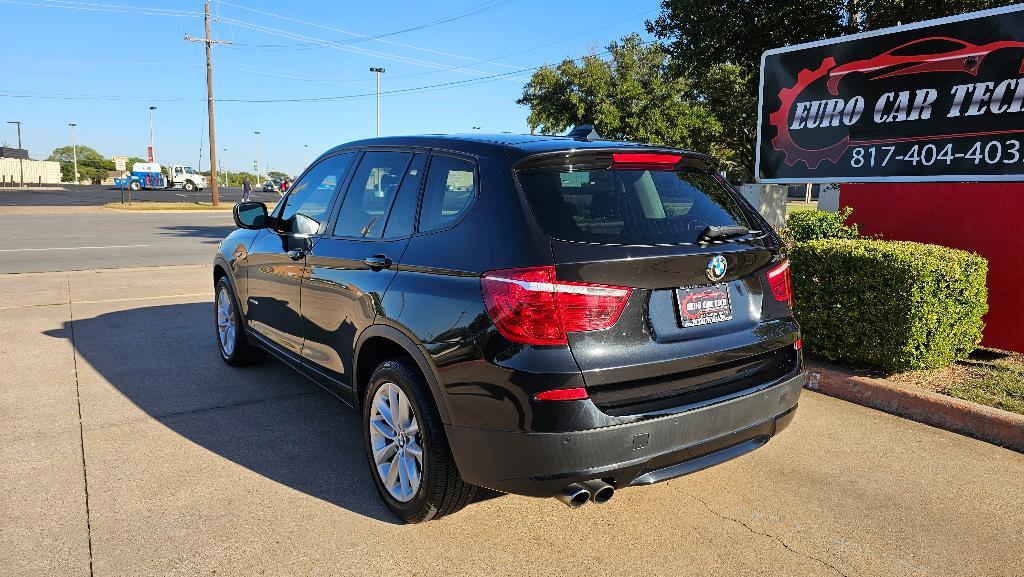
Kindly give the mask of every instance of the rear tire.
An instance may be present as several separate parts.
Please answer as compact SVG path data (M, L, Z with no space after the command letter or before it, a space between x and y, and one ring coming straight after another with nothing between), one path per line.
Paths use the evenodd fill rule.
M141 185L137 182L134 181L129 184L129 189L133 191L138 191L141 189Z
M263 360L265 353L262 349L250 344L246 333L244 320L240 314L236 296L227 277L221 277L216 284L214 315L215 323L215 332L218 346L222 359L230 366L243 366L257 363Z
M384 502L397 516L410 523L419 523L457 512L472 500L476 487L463 481L454 462L444 429L427 382L413 363L407 360L391 360L381 363L371 375L362 406L364 444L372 478ZM398 468L398 473L392 473L392 467Z

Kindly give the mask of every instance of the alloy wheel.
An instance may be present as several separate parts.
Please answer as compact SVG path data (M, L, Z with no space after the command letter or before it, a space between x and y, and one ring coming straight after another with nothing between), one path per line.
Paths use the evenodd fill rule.
M386 381L377 390L373 397L368 424L374 461L379 476L392 498L403 503L412 500L420 486L423 470L423 451L418 420L410 400L396 383Z
M231 297L226 288L221 288L218 295L217 304L217 319L219 340L223 353L226 357L230 357L234 351L236 342L236 332L237 330L234 310L231 303Z

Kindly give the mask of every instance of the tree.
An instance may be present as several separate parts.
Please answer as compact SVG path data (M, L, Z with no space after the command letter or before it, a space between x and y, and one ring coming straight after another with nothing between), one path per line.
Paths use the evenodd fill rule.
M723 130L717 148L733 152L732 163L747 180L753 178L760 63L761 53L770 49L910 22L1010 4L1007 0L792 0L765 2L758 0L662 0L661 14L654 20L647 22L647 30L665 42L674 76L689 78L694 98L708 107Z
M286 173L279 171L274 170L267 173L267 177L280 181L285 179L290 178Z
M107 177L107 172L115 169L114 162L108 159L91 147L79 145L77 149L77 159L79 176L83 180L88 180L94 183L98 183ZM74 169L75 152L73 146L63 146L55 149L47 160L60 162L63 181L70 182L75 180Z
M517 103L531 107L528 122L532 131L539 130L543 133L560 133L577 124L592 124L603 137L707 150L716 139L721 128L706 106L690 98L687 80L669 75L668 54L659 45L646 43L634 34L608 45L610 60L603 60L594 52L579 61L567 59L555 66L544 66L534 72Z
M955 15L1014 4L1014 0L930 0L926 1L914 0L857 0L854 5L860 13L862 30L871 30L936 18Z

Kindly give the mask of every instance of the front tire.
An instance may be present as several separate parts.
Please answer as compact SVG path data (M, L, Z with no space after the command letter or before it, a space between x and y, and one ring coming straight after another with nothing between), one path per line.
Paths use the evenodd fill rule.
M428 385L419 370L409 360L389 360L380 364L371 376L362 407L364 443L372 478L384 502L397 516L410 523L418 523L457 512L472 500L476 487L463 481L454 462L441 421Z
M196 185L190 181L187 181L184 185L184 189L188 192L192 192L196 190Z
M221 277L216 284L215 308L214 312L217 343L222 359L230 366L241 366L259 363L264 357L265 352L249 343L244 326L244 320L239 313L236 297L227 277Z
M139 182L134 181L129 184L129 189L133 191L138 191L142 188Z

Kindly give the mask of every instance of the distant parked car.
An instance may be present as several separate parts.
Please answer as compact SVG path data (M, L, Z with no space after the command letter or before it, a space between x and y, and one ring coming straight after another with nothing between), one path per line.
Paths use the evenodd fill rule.
M554 497L571 508L608 501L617 489L660 482L729 460L762 446L792 421L803 384L800 332L792 312L789 264L774 230L716 172L709 156L681 150L599 140L587 129L582 137L490 135L376 138L338 146L314 162L269 213L264 203L242 202L233 207L237 229L221 243L214 260L216 338L222 359L231 366L254 363L267 351L357 408L371 477L388 508L408 522L419 522L453 513L471 501L477 486L534 497Z

